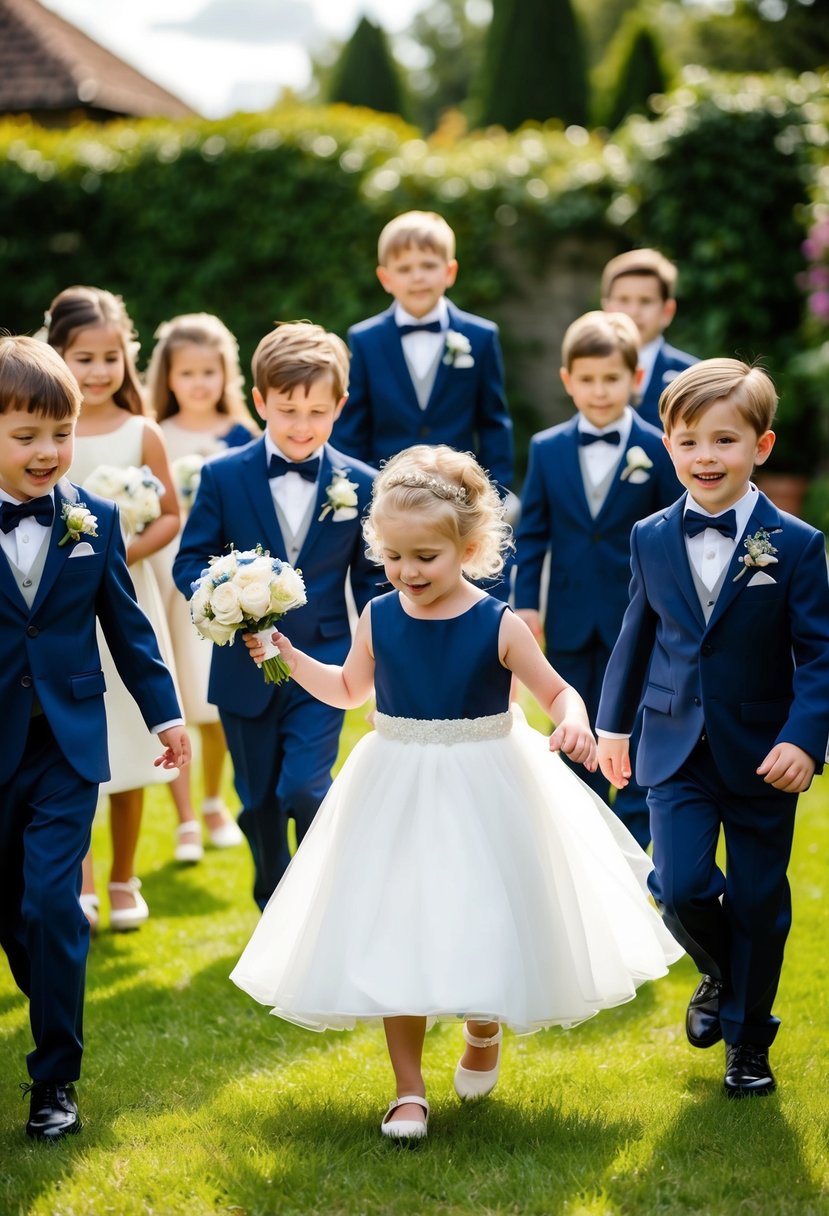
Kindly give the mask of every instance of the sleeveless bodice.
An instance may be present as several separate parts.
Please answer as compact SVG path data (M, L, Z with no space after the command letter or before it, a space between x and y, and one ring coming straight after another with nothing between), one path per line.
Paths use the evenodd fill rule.
M124 468L131 466L140 467L143 463L144 416L125 414L125 421L117 429L98 435L76 436L73 461L68 474L70 480L81 486L99 465L108 465Z
M224 434L216 435L211 432L194 431L179 426L174 415L159 423L164 436L170 461L193 455L206 459L236 447L243 446L254 440L255 435L242 424L234 422Z
M502 614L507 605L487 595L460 616L443 620L425 620L409 616L401 606L399 592L393 591L371 602L372 644L376 661L375 686L378 713L395 717L424 720L472 719L505 713L509 708L511 673L501 665L498 656L498 637Z

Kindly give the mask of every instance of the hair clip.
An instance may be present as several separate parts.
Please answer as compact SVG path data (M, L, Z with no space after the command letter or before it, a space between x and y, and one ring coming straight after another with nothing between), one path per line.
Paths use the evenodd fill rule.
M425 489L442 499L462 504L466 503L468 499L468 493L465 487L454 485L433 476L422 473L415 472L394 475L386 482L384 488L388 489L399 486L415 489Z
M47 310L43 315L43 324L48 330L51 326L52 322L52 316L51 312Z

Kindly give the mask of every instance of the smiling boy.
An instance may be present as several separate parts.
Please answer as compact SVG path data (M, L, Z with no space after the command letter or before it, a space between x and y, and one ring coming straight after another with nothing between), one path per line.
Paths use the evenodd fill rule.
M642 702L644 714L635 770L638 783L648 787L655 869L649 882L666 923L703 975L686 1012L686 1034L693 1047L707 1048L724 1038L726 1049L725 1091L731 1097L769 1094L776 1086L768 1055L780 1022L772 1013L792 913L787 871L798 796L822 767L829 733L829 597L824 539L815 529L776 508L750 481L753 467L768 460L775 438L771 428L778 397L764 371L729 358L700 362L673 380L660 402L666 445L686 494L671 507L634 526L632 540L630 604L606 672L598 718L600 766L610 781L622 787L631 775L627 737ZM727 863L723 874L715 858L721 830L725 839Z
M65 476L73 456L74 425L82 399L76 381L60 356L45 344L26 337L4 337L0 341L0 702L4 711L3 741L0 750L0 941L16 983L29 999L34 1049L28 1056L30 1107L26 1133L37 1140L57 1140L82 1128L73 1087L80 1074L83 1045L83 1001L90 926L80 905L81 863L88 850L100 782L109 778L104 683L96 636L97 617L119 670L149 729L158 735L164 750L157 763L178 768L189 761L189 745L171 676L161 661L152 627L134 599L116 507L95 495L80 492Z
M316 325L301 322L278 326L261 340L253 356L253 402L266 427L263 437L206 464L172 572L178 588L187 597L210 557L233 547L244 551L260 544L274 556L302 569L309 602L292 613L293 634L304 649L323 662L342 663L351 642L345 586L348 579L359 612L378 589L378 572L365 556L360 517L369 501L375 470L333 448L327 441L348 397L348 351L341 339ZM280 686L267 684L242 645L214 647L207 700L217 705L233 763L235 784L242 806L239 822L255 859L254 900L263 909L289 862L288 823L293 818L298 842L302 839L330 785L343 719L342 712L317 702L292 681ZM331 502L348 482L349 506L337 509Z

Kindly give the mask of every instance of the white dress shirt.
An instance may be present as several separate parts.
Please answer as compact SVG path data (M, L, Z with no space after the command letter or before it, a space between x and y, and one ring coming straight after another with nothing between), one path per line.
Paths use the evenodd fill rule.
M733 507L736 517L737 534L734 540L711 528L707 528L693 537L685 536L686 550L690 563L703 583L709 590L714 587L724 568L732 559L756 504L756 487L751 483L745 494ZM688 494L684 511L692 510L704 515L710 514ZM717 518L720 513L711 517Z
M577 428L580 433L592 434L600 436L606 432L619 432L620 440L618 445L597 442L579 449L586 475L593 486L599 484L610 471L619 463L627 445L632 425L632 410L626 406L622 416L603 428L599 428L591 424L582 414L579 418Z
M19 568L24 574L28 574L43 543L50 535L52 526L43 525L31 515L20 520L16 527L7 533L0 530L0 544L7 558ZM20 505L20 501L0 489L0 500L16 505ZM54 494L48 496L54 502Z
M282 510L290 528L295 532L300 528L310 504L315 499L317 492L317 482L308 481L298 473L289 472L281 476L269 479L269 486L274 504ZM266 455L269 463L271 455L276 455L291 463L295 463L278 448L266 430L265 435ZM323 448L319 447L308 459L315 457L322 459Z
M404 353L418 377L424 377L431 367L439 351L445 343L445 334L449 327L448 309L445 298L441 297L436 306L430 312L419 318L408 313L399 303L395 303L394 318L397 325L420 325L438 321L441 325L441 332L421 332L404 335L401 339Z

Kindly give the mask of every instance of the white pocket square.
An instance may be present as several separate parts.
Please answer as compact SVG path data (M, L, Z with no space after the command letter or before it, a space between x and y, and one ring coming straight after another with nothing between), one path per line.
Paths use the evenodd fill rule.
M69 554L69 558L76 558L82 556L94 555L94 548L87 542L81 542L76 544Z
M759 571L752 576L747 583L747 587L759 585L772 585L776 584L776 580L765 572Z

